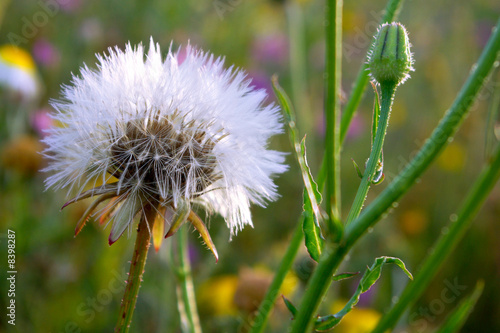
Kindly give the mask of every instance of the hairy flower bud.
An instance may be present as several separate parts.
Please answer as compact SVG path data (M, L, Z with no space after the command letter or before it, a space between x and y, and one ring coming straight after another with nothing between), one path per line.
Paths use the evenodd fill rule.
M381 84L388 83L398 85L404 82L409 76L409 72L414 70L412 69L413 59L410 50L410 45L407 31L401 23L394 22L390 23L382 24L379 29L374 41L368 63L371 75L375 80Z

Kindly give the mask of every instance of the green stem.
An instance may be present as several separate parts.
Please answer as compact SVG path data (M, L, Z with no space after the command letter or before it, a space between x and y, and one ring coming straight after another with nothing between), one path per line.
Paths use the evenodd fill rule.
M133 256L131 262L129 275L126 287L120 309L120 314L118 322L115 328L115 332L125 333L129 331L130 326L138 295L138 293L142 279L148 251L150 244L151 235L150 230L151 230L155 219L156 211L155 207L148 204L145 207L138 226L137 235Z
M408 190L415 181L426 169L446 144L447 140L456 130L466 114L495 61L500 47L500 19L493 35L489 40L478 62L477 66L466 82L454 103L431 137L417 155L389 186L365 209L363 213L346 228L347 232L343 243L335 250L324 251L319 263L308 284L307 290L296 318L292 327L292 332L299 333L305 332L317 310L331 282L331 278L349 250L367 229L374 224L387 209Z
M294 261L296 255L304 237L303 236L302 226L303 222L303 217L296 228L289 245L271 284L269 287L265 296L259 307L258 312L253 322L252 327L248 333L259 333L263 332L268 320L270 313L279 294L280 289L283 282Z
M360 216L346 227L345 234L346 245L350 247L371 227L375 224L382 215L409 189L430 165L446 145L450 137L452 137L467 114L471 106L497 58L500 48L500 20L499 20L472 73L467 79L454 102L424 145L415 156L389 185L363 212Z
M328 0L326 6L326 64L325 87L325 118L326 122L325 149L327 169L326 186L326 199L327 213L332 226L334 220L340 220L340 125L340 107L341 85L342 34L342 12L343 0Z
M344 109L341 120L340 131L340 137L341 143L344 141L350 124L354 114L360 102L369 79L367 61L365 61L360 69L354 82L352 91ZM401 8L404 0L391 0L386 4L385 13L380 23L381 24L397 20Z
M292 327L292 332L309 332L312 326L312 316L317 310L319 306L319 301L326 292L331 282L331 277L349 249L343 246L335 248L327 244L320 261L308 285L308 288L303 300L297 316ZM379 160L381 155L383 143L387 128L394 94L396 88L396 84L382 85L382 98L379 122L376 135L366 170L357 193L355 200L348 217L348 223L358 215L365 199L371 182L371 178L375 172Z
M178 308L180 316L182 332L187 333L201 333L201 328L196 305L194 289L188 253L188 228L185 226L178 231L177 243L178 247L177 251L178 255L178 263L177 272L178 282L177 286Z
M425 260L414 280L407 285L398 301L392 308L380 321L372 333L382 333L393 328L404 311L413 304L422 294L442 264L454 249L472 223L473 219L500 177L500 146L499 144L493 157L488 165L484 168L472 187L462 205L456 221L452 221L448 226L448 232L441 235L430 254Z
M287 26L289 45L289 66L291 81L291 95L299 121L302 130L309 133L314 126L312 117L310 117L310 108L307 95L307 62L305 41L304 18L303 10L301 5L294 1L286 2L285 10L287 21Z
M381 84L381 104L380 113L376 135L372 147L369 159L367 165L350 211L348 215L346 225L347 225L359 216L359 214L362 208L375 173L377 168L378 163L382 153L382 149L388 125L394 95L396 88L396 83L392 84Z
M366 61L365 61L362 67L361 67L353 84L353 88L342 114L340 128L340 144L343 143L353 116L360 102L369 79ZM404 0L390 0L387 5L384 11L385 13L379 24L396 20L398 16ZM324 183L323 179L326 178L326 172L327 168L326 159L323 159L317 178L318 185ZM322 186L319 186L319 190L322 191Z
M294 318L291 333L298 333L311 332L314 316L316 314L322 299L329 287L332 281L333 272L335 272L348 250L345 246L336 246L329 243L326 243L318 265L308 283L306 292L301 302L299 310L296 317Z

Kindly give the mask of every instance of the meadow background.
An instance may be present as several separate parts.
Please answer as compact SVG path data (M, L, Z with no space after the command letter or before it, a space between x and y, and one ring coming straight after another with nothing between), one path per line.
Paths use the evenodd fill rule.
M324 2L316 1L217 0L213 1L96 1L70 0L0 1L0 46L14 43L29 53L36 65L38 95L29 99L0 86L0 256L0 307L0 332L110 332L115 324L135 238L123 237L110 248L107 241L109 231L91 221L75 239L74 226L88 202L72 205L60 213L66 192L44 191L44 174L37 171L46 164L41 156L43 131L48 125L49 99L59 98L60 84L67 84L83 63L95 69L95 53L105 52L110 45L122 48L128 42L149 44L150 35L166 50L190 43L225 58L227 64L246 69L254 85L269 91L269 104L274 102L270 79L275 72L296 105L299 131L307 136L309 162L313 171L318 171L323 145ZM416 67L411 79L398 89L384 148L386 181L371 190L368 201L381 191L417 151L455 97L486 42L500 13L500 2L493 0L443 0L424 2L406 0L399 19L408 29ZM293 155L288 154L289 171L276 180L282 198L265 208L253 207L254 228L247 227L229 242L229 231L220 217L210 217L210 230L220 257L218 264L192 233L190 253L203 332L245 332L281 258L301 211L302 185ZM491 142L500 139L499 120L486 121L494 108L493 95L500 90L500 72L496 69L484 87L467 120L432 167L376 228L359 242L339 271L362 271L377 255L399 256L413 273L454 214L491 150ZM485 283L485 290L462 332L500 332L500 245L500 186L496 186L472 227L421 298L402 320L395 332L431 332L481 278ZM175 277L170 258L172 238L166 241L158 253L151 248L132 326L132 332L180 332L175 289ZM386 2L362 0L344 3L343 90L348 94L368 48ZM369 155L373 92L367 88L342 150L342 194L344 213L351 206L359 181L350 159L354 158L361 166ZM401 271L387 267L379 281L336 330L340 332L368 332L408 281ZM16 232L16 326L7 325L6 238L7 228ZM292 300L300 298L314 265L304 247L280 292ZM336 283L323 303L322 315L337 310L354 293L359 277ZM285 332L291 318L279 298L267 332ZM286 134L272 140L272 148L291 152Z

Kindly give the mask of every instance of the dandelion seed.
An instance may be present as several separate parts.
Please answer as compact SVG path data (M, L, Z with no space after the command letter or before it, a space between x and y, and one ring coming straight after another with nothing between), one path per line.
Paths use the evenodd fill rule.
M95 71L84 65L79 76L74 76L71 85L63 87L61 100L51 102L56 111L53 118L65 126L52 129L45 141L48 147L44 155L51 161L46 170L53 173L46 181L46 187L65 188L77 194L66 205L88 197L98 197L77 227L76 234L80 231L89 215L97 215L101 223L112 224L109 240L110 245L133 225L134 217L143 213L148 205L156 210L167 228L153 228L169 234L168 226L194 220L198 230L206 230L200 223L199 217L191 211L192 205L199 205L209 213L217 213L223 216L233 235L245 225L252 224L249 206L253 203L260 205L277 198L277 190L271 176L286 171L283 153L267 149L270 136L283 132L278 109L275 105L263 105L266 95L263 90L254 90L245 73L232 67L224 69L224 60L187 46L184 61L180 59L179 52L168 51L166 59L162 59L159 46L151 40L147 55L141 44L133 48L129 43L124 52L117 48L109 49L109 55L98 56L98 67ZM202 232L203 239L210 247L208 233ZM109 199L104 208L97 209L98 204ZM95 187L96 179L102 180L103 185ZM181 215L181 220L171 220Z

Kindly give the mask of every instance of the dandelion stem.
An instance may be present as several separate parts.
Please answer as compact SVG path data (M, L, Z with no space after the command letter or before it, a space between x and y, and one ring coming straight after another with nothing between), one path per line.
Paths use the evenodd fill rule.
M177 288L178 308L180 316L182 333L201 333L201 328L196 305L194 289L188 252L188 228L184 226L177 232L177 252L178 258L177 275L178 281Z
M393 100L396 87L396 84L381 84L381 104L380 113L376 135L372 147L368 163L350 211L347 218L346 225L358 217L367 195L369 188L380 158L387 129Z
M115 332L125 333L129 331L130 326L137 299L146 261L148 250L150 246L151 232L156 213L156 208L148 204L144 208L138 228L136 241L133 255L130 267L130 271L124 295L121 303L119 320L115 328Z

